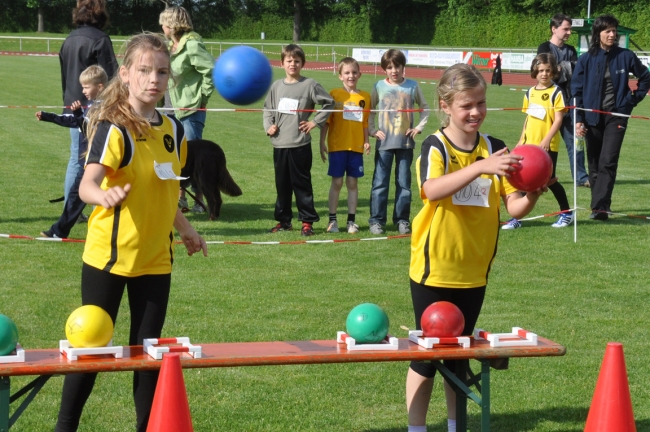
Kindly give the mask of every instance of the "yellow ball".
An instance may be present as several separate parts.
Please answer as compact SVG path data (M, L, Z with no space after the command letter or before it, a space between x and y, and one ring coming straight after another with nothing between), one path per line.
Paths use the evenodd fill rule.
M104 347L109 343L113 336L113 323L111 318L108 313L99 306L91 305L85 305L73 311L67 320L65 330L67 339L73 348L81 348Z

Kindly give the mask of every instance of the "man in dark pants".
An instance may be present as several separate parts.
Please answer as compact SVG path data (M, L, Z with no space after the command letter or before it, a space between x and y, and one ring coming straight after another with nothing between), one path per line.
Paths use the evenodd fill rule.
M565 102L568 106L572 104L571 93L570 88L572 73L578 58L576 50L573 46L565 43L572 34L572 22L570 17L564 14L556 14L551 19L550 28L552 36L550 40L541 44L538 48L537 53L550 53L554 55L561 70L559 77L554 83L562 89ZM573 123L573 114L570 110L564 115L562 126L560 131L566 147L568 154L572 176L577 182L578 186L590 187L589 178L585 168L585 155L584 148L576 148L576 164L577 176L574 172L574 146Z

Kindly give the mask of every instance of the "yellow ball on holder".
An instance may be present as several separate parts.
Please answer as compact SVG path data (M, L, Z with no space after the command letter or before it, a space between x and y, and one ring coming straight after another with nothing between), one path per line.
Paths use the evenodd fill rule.
M99 306L91 305L86 305L77 309L71 313L66 323L65 329L66 337L73 348L85 348L104 347L112 340L114 327L112 320L109 314Z

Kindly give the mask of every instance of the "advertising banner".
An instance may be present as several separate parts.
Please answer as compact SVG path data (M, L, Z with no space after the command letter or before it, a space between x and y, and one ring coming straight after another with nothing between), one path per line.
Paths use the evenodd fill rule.
M532 61L536 55L535 53L502 53L502 70L514 70L529 71Z
M413 65L444 67L448 67L457 63L461 63L463 60L463 52L437 51L430 51L410 50L408 53L408 64Z

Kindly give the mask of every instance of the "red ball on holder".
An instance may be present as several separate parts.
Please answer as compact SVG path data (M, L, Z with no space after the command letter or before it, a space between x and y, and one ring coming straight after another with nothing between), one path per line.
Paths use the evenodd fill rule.
M508 179L509 183L520 191L531 192L535 191L547 184L552 174L553 165L550 157L547 152L540 147L535 145L521 145L514 148L510 153L513 154L523 156L523 158L520 162L520 166L512 165L517 169L509 174Z
M464 316L460 309L452 303L444 301L440 301L432 304L426 308L421 318L421 328L425 337L435 337L440 338L453 337L457 337L461 335L465 325Z

